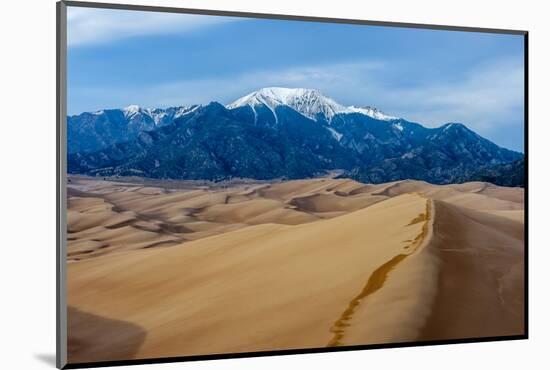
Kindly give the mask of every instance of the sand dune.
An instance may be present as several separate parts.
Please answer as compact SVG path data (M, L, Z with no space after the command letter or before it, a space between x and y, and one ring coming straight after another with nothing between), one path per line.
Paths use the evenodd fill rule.
M296 206L300 210L319 213L330 212L336 212L341 211L348 212L358 210L386 199L388 197L366 194L362 194L350 196L343 196L335 193L333 194L328 194L318 193L316 194L293 198L289 203Z
M437 186L412 180L372 186L345 179L314 179L265 184L241 183L217 185L142 186L138 184L76 178L71 181L69 195L68 300L69 306L69 362L78 362L300 348L523 334L523 190L498 187L483 183Z
M440 217L435 218L434 237L429 246L437 256L440 263L437 294L433 303L430 315L419 339L425 340L440 339L471 338L489 336L516 335L523 332L524 303L524 273L523 224L504 218L477 211L458 208L443 202L436 202L436 211Z
M84 178L72 178L69 187L68 229L69 235L69 261L73 262L115 252L159 246L168 246L178 242L198 239L252 225L271 223L293 225L340 216L352 210L361 209L386 198L368 193L360 194L349 193L366 186L351 180L336 180L328 179L302 180L269 184L247 184L229 187L181 186L177 188L164 188L124 182L114 182ZM129 239L121 238L111 230L124 227L131 235Z
M435 185L420 181L407 180L394 183L373 194L389 196L394 196L410 192L417 192L433 199L440 200L462 207L480 210L523 210L523 189L519 188L510 188L500 187L490 184L478 182L468 183L456 185Z

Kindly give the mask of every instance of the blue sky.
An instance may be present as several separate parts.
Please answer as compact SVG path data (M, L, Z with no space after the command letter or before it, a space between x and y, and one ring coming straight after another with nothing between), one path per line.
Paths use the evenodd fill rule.
M68 8L68 114L137 104L146 107L161 107L208 103L213 100L226 104L261 87L274 86L316 88L343 105L371 105L389 114L434 127L450 122L462 122L483 136L507 148L523 151L524 84L523 36L463 32L273 20L79 8Z

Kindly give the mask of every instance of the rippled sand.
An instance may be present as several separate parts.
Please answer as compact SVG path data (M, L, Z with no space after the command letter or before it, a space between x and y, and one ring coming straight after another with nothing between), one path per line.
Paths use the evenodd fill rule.
M499 187L484 183L437 186L414 180L375 185L362 184L348 179L316 179L269 183L202 184L197 182L118 182L73 177L69 184L68 241L69 363L81 362L349 345L523 334L524 315L523 296L523 189Z

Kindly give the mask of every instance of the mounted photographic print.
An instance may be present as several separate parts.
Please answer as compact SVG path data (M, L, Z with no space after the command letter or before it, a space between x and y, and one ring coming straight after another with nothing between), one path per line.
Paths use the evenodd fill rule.
M526 277L527 32L521 31L480 29L274 15L75 2L58 2L58 366L67 368L407 346L527 338Z

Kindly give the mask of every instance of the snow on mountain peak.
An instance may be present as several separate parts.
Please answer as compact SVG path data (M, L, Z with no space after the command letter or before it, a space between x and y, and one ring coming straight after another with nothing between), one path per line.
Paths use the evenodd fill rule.
M138 113L141 111L141 107L137 105L130 105L122 109L125 116L129 117Z
M186 115L193 112L200 107L202 106L198 105L192 105L190 106L182 106L178 108L177 109L174 115L174 118L178 118L182 116Z
M314 89L298 88L268 87L253 92L236 100L232 103L225 106L229 109L245 106L250 106L254 109L255 106L264 105L272 111L277 122L277 116L274 109L282 104L290 107L311 119L317 119L317 114L322 114L330 122L335 114L361 113L380 120L391 120L397 118L384 114L375 108L369 107L356 107L352 106L348 107L342 105L330 98L325 96L319 91Z
M391 116L384 113L377 109L378 108L368 106L360 107L350 106L349 108L358 113L361 113L369 116L376 119L381 120L391 120L398 119L398 117Z
M163 109L161 108L143 108L137 105L130 105L121 109L126 119L131 119L138 114L142 114L151 118L157 126L161 124L167 117L173 119L175 119L190 113L196 110L200 105L185 106L175 107Z
M122 108L122 112L126 118L131 118L137 114L139 113L143 113L143 109L138 105L133 104L126 107Z
M296 88L269 87L263 88L245 96L228 105L227 108L231 109L248 105L253 107L259 105L264 105L273 111L276 119L275 111L275 107L282 105L288 106L294 109L309 118L315 119L317 114L322 113L329 120L337 113L346 108L337 103L333 100L323 95L317 90L312 89Z

